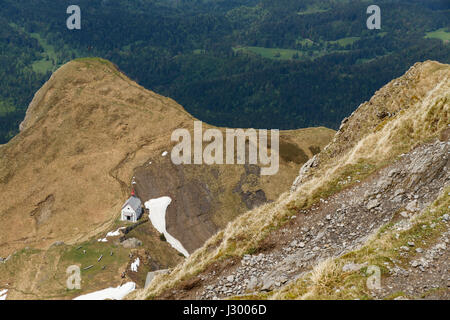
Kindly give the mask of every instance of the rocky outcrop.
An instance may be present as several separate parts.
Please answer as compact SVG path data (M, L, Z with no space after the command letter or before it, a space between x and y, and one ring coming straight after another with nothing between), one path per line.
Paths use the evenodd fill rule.
M401 144L413 146L418 143L424 133L431 136L446 127L448 123L448 93L450 89L450 66L433 61L427 61L414 64L403 76L393 80L378 90L370 100L361 104L349 117L343 120L339 129L332 140L316 158L314 162L310 162L302 167L291 188L291 192L298 190L301 185L314 176L314 173L319 171L328 165L338 166L339 161L346 161L344 158L364 147L368 152L375 152L375 147L382 148L376 143L382 141L386 149L399 148ZM395 136L373 137L386 127L390 128L397 119L396 130L405 132L397 132L397 136L403 136L402 140L396 141ZM386 129L385 135L392 135ZM441 134L448 133L448 129ZM406 126L401 130L402 125Z
M142 246L142 241L136 238L130 238L125 240L120 243L124 248L129 248L133 249Z
M315 155L305 163L301 168L299 172L299 174L294 181L291 187L291 192L295 192L300 185L304 182L308 175L311 169L317 167L319 160L318 156L316 155Z

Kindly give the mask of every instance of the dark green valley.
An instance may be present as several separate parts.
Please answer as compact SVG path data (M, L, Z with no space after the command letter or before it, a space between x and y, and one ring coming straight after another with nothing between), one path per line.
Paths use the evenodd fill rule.
M368 30L366 26L368 1L354 0L158 0L78 0L82 15L82 30L67 30L65 22L68 17L66 9L72 2L63 0L1 0L0 5L0 143L7 143L18 131L19 125L34 94L57 67L75 58L97 56L110 60L131 78L150 90L175 99L197 118L216 126L288 129L316 126L325 126L336 129L343 117L347 116L390 80L401 75L414 63L431 59L446 63L450 63L449 29L450 3L445 0L381 0L376 3L381 7L382 23L381 30Z

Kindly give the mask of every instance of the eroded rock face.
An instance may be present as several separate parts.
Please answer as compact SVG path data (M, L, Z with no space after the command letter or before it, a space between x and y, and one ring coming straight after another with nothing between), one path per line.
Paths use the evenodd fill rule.
M199 247L229 221L241 213L260 205L268 201L260 183L260 167L253 165L247 165L234 168L238 172L231 172L219 166L194 165L190 166L178 166L171 164L169 156L161 159L154 159L135 171L135 189L143 202L164 196L169 196L172 200L166 212L167 231L182 243L188 252L192 252Z
M33 211L31 211L30 216L34 218L35 220L36 228L39 228L39 226L47 221L51 218L53 212L52 211L53 206L55 199L54 195L49 195L42 201L38 203Z
M143 202L164 196L169 196L172 200L166 212L166 219L167 231L173 236L181 242L188 252L191 252L200 246L212 235L218 230L218 226L213 222L213 216L220 204L217 200L217 194L218 190L206 182L208 180L218 178L218 171L211 168L198 166L187 168L183 166L176 166L170 163L170 159L164 159L159 163L153 160L151 165L138 168L135 173L136 180L136 189L137 193ZM203 180L202 177L207 179Z

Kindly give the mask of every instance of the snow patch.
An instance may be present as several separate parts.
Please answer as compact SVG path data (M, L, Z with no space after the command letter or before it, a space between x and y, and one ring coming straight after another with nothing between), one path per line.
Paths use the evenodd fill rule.
M167 156L168 152L166 151L165 150L162 154L163 157Z
M6 300L7 296L8 289L4 289L6 290L0 290L0 300Z
M140 264L140 261L139 256L131 265L131 271L136 272L138 271L138 268Z
M170 197L160 197L162 198L152 199L145 203L145 207L149 210L150 214L149 213L150 219L153 225L158 231L164 235L168 243L174 248L188 258L189 254L180 242L168 233L166 229L166 222L165 217L167 208L172 200Z
M108 232L105 237L105 238L99 239L98 238L98 242L108 242L108 239L107 238L110 237L120 236L120 230L125 229L125 227L121 227L119 228L115 231Z
M122 228L118 228L116 231L112 232L108 232L106 236L107 237L112 237L119 236L120 234L120 230L125 229L125 227L120 227Z
M135 282L129 282L123 285L113 288L109 288L84 295L78 297L73 300L104 300L108 299L113 300L121 300L127 295L131 292L135 290L136 286Z

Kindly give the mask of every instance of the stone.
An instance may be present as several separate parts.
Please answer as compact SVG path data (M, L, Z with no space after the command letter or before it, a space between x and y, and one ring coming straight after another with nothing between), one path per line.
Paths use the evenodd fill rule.
M404 211L400 212L400 215L405 218L409 218L409 216L408 212Z
M285 284L288 280L289 279L285 276L283 275L281 276L277 279L280 284Z
M254 277L251 277L247 285L247 289L250 290L255 290L258 285L258 278Z
M348 263L344 265L342 269L343 272L353 272L358 271L364 267L367 266L367 263L359 264L352 263Z
M169 272L169 270L167 269L163 269L161 270L154 271L152 272L148 272L146 279L144 288L148 288L148 287L153 279L158 275L163 274L168 274Z
M56 247L61 246L65 244L63 241L58 241L54 242L51 246L52 247Z
M125 248L136 248L140 246L142 246L142 241L136 238L130 238L125 240L120 244Z
M371 201L370 199L366 206L367 210L371 210L377 207L381 204L378 199L372 199Z
M410 202L409 202L407 206L405 208L407 211L414 212L418 210L418 207L417 200L415 200Z
M263 291L272 291L275 285L275 281L274 280L270 278L267 278L263 280L263 285L261 289Z
M393 169L390 171L389 170L388 177L392 177L396 175L399 171L399 170L395 168Z
M233 282L234 280L234 276L232 275L229 276L225 279L229 282Z

